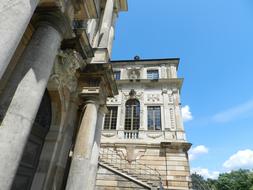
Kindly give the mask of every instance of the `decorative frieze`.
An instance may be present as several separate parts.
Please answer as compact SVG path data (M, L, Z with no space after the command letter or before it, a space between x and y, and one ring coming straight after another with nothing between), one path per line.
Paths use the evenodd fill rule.
M163 103L163 99L161 93L157 94L159 93L147 93L149 94L145 94L145 102L143 103L148 104L161 104Z

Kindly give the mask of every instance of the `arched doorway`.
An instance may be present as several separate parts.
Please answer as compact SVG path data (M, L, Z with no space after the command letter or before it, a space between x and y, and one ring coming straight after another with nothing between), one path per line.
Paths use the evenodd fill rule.
M39 160L42 149L45 139L46 136L49 130L51 122L51 102L48 91L46 90L44 94L35 120L29 137L25 148L22 157L20 164L18 169L11 189L14 190L30 190L32 183L34 175L35 175Z
M125 127L124 125L125 133L125 138L138 138L138 132L140 125L140 102L136 99L128 99L125 105Z

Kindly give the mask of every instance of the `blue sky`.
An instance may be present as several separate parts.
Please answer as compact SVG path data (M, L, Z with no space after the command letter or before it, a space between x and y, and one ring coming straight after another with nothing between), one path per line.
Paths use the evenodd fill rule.
M136 54L143 58L180 58L179 75L185 78L181 96L183 106L188 105L193 118L185 123L188 140L194 145L190 154L194 155L191 161L191 167L206 176L211 176L213 171L222 172L240 167L247 168L253 168L253 77L253 0L128 0L129 11L120 15L117 23L112 60L125 59L132 59Z

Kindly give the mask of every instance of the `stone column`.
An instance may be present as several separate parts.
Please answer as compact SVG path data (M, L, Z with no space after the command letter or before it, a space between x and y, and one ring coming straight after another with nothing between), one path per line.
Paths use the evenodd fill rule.
M87 183L89 171L90 162L92 151L95 133L97 121L98 104L94 101L87 101L85 107L84 113L78 133L76 140L74 151L68 178L66 190L74 190L87 189Z
M100 32L100 37L101 39L99 43L99 47L103 48L107 48L108 46L109 34L112 23L112 19L114 3L114 0L106 0L106 3L103 16Z
M26 28L29 23L35 9L39 1L40 0L11 0L13 1L0 0L0 21L1 25L0 30L0 37L1 35L0 42L0 79L1 79L14 53L24 33Z
M1 101L1 108L4 113L2 113L3 120L0 127L0 150L3 152L0 156L0 171L5 171L0 173L0 186L2 190L10 189L24 149L40 104L42 98L46 87L61 40L61 34L56 29L46 22L42 22L38 26L37 30L35 31L29 44L24 52L7 85L8 89L4 91Z
M95 189L96 179L97 170L98 166L98 162L100 147L101 136L103 124L103 122L105 115L106 110L107 112L106 106L105 108L101 108L98 113L98 118L96 128L94 141L91 158L90 167L88 175L88 181L87 186L86 188L91 190Z

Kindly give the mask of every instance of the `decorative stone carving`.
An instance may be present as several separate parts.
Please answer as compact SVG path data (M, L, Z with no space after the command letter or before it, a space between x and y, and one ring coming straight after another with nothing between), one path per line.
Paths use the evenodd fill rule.
M169 110L170 115L170 119L171 129L174 130L175 128L175 119L174 110L175 109L171 108Z
M145 155L146 149L146 148L137 149L135 145L129 145L124 148L115 148L115 149L117 153L121 158L126 160L130 163L139 159L143 156Z
M162 94L154 93L151 94L151 93L147 94L145 96L145 103L150 104L159 103L159 104L163 103L163 96Z
M115 133L111 132L104 132L103 131L102 136L110 138L111 137L115 136Z
M77 85L76 71L81 65L85 64L85 63L80 54L74 50L70 50L61 51L58 55L59 61L56 63L54 65L53 71L50 77L50 82L56 85L59 91L60 96L61 100L64 104L64 106L65 110L68 106L69 99L70 93L72 93L76 91Z
M146 135L151 138L155 139L161 137L162 135L162 133L147 133Z
M107 98L107 103L110 104L116 103L120 103L120 97L117 95L111 98Z
M168 98L168 102L169 104L173 103L173 94L172 96L173 91L170 89L167 90Z
M147 102L160 102L160 95L158 94L148 94L147 97Z
M140 73L141 67L139 66L130 66L132 67L128 67L127 70L127 74L129 79L139 79L140 77Z
M143 91L136 91L133 89L129 90L131 91L122 91L123 96L123 100L126 102L127 100L131 98L132 99L137 99L141 101L142 99L143 101L143 95L144 95ZM134 93L130 93L132 92L134 91Z

